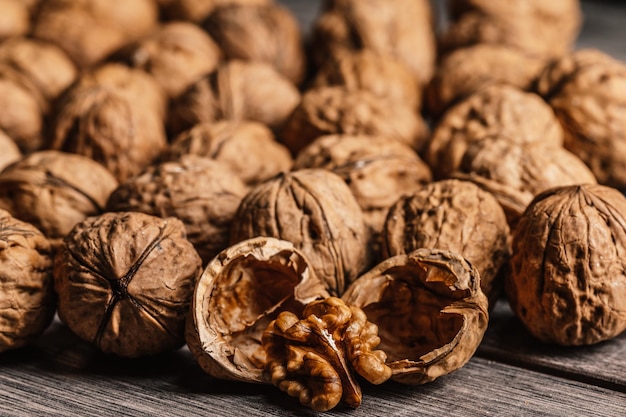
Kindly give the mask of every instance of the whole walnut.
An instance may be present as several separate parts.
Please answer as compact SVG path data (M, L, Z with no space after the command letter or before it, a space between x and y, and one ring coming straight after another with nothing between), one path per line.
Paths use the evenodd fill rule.
M566 53L572 48L580 31L582 20L582 12L579 0L554 0L550 1L536 0L514 1L472 0L452 0L448 3L450 23L440 39L441 50L445 51L481 43L494 43L507 45L539 57L550 58L557 57Z
M240 178L225 165L218 161L194 155L184 155L179 160L152 165L140 174L123 183L111 193L107 205L107 211L136 211L164 218L169 217L176 217L184 223L188 240L193 244L205 264L228 245L230 224L239 205L248 190Z
M437 123L423 153L424 158L431 167L436 178L446 178L457 169L469 144L478 141L495 136L517 143L540 142L546 144L562 146L563 140L563 130L551 107L536 94L523 91L513 86L501 84L495 84L478 91L449 109Z
M153 0L125 0L123 5L109 0L47 0L41 2L33 24L32 37L50 41L60 46L74 61L81 68L91 67L102 61L110 54L125 44L149 33L156 27L158 20L158 8Z
M30 29L30 20L31 18L29 9L23 0L0 0L0 9L2 12L0 15L0 41L16 36L26 35Z
M185 20L199 23L203 20L217 7L223 5L235 4L250 5L269 4L273 0L155 0L160 7L164 18L168 20Z
M61 239L79 222L86 217L103 213L108 197L118 185L114 177L100 164L84 156L51 150L29 154L0 173L0 208L4 208L20 219L34 225L55 244L59 244Z
M212 158L229 166L243 181L247 186L253 186L270 178L281 172L288 171L292 168L293 161L291 155L287 148L276 140L271 130L261 123L249 121L239 121L221 120L223 121L201 123L178 135L171 143L165 157L174 160L184 155L191 154Z
M115 54L115 58L126 62L129 66L142 69L151 74L163 88L169 97L174 98L181 94L192 84L203 76L216 68L222 56L221 50L209 35L196 25L188 22L171 22L163 25L147 36L137 41L127 45Z
M270 2L266 4L253 5L249 4L229 4L216 7L203 22L202 27L217 41L227 60L237 59L242 60L261 61L272 65L277 71L295 84L299 84L304 78L306 71L306 58L302 36L302 31L296 18L290 10L283 6Z
M174 101L170 109L169 125L173 134L177 134L199 123L221 120L249 120L263 123L273 129L278 129L284 122L300 101L300 93L294 84L275 70L270 64L260 62L233 60L219 66L216 70L200 79Z
M566 345L589 345L613 338L626 330L626 285L625 260L626 246L626 197L614 188L596 184L584 184L553 188L538 195L531 203L521 218L513 234L513 253L511 261L511 271L506 280L507 297L513 310L532 335L545 342Z
M436 52L433 12L431 4L428 0L329 0L322 3L322 7L313 24L312 33L312 56L315 63L319 66L332 56L348 51L363 50L371 50L379 54L392 56L403 62L412 73L420 85L426 84L434 72Z
M60 319L77 335L104 352L126 357L135 357L157 354L181 347L184 342L185 322L195 284L202 271L202 263L194 248L186 238L183 223L175 218L162 219L137 212L108 213L88 218L77 224L65 239L55 258L54 283L58 298L58 314Z
M30 343L42 333L50 324L56 310L56 302L54 293L52 272L53 268L52 250L48 241L40 231L30 224L16 219L7 212L0 209L0 352L21 347Z
M388 257L408 253L421 248L448 250L459 254L474 266L480 274L480 286L483 292L491 301L495 301L501 290L501 274L510 257L510 230L503 210L495 197L471 182L449 179L424 185L413 193L400 198L390 207L382 234L383 256Z
M1 130L0 131L0 174L3 169L12 163L22 158L22 154L17 145L12 139Z
M596 50L583 49L566 56L547 66L537 82L537 90L553 108L565 131L564 146L583 160L591 169L601 184L626 190L626 64Z
M231 243L237 242L259 236L272 237L292 242L310 261L315 273L326 286L328 292L332 295L341 295L346 286L358 276L367 264L367 236L362 211L347 185L338 175L324 169L306 169L287 173L283 173L254 187L242 200L231 226Z
M285 122L278 137L290 150L295 155L317 138L321 136L335 134L360 135L382 136L401 141L407 144L416 150L420 150L427 138L428 128L425 121L413 108L376 97L373 93L363 90L352 90L339 86L313 88L304 93L301 101Z

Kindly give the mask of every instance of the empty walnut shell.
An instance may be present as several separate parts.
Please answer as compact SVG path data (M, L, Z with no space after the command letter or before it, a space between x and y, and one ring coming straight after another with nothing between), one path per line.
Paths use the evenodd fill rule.
M381 99L369 91L361 90L352 90L339 86L313 88L302 95L302 99L300 103L286 121L278 137L291 151L295 155L319 136L338 134L382 136L401 141L417 150L421 149L428 135L428 128L425 122L414 108Z
M462 257L452 252L433 249L420 249L410 253L388 258L359 278L349 287L342 298L347 304L361 308L366 314L368 320L377 325L381 341L378 347L387 354L387 364L392 370L392 380L407 384L423 384L457 370L470 360L482 340L488 324L488 301L480 289L480 277L478 271Z
M23 0L0 0L0 10L2 10L2 14L0 14L0 41L16 36L26 35L30 29L30 14L28 6L24 2Z
M496 84L487 87L473 94L449 109L439 121L425 147L424 158L431 167L436 178L445 178L457 169L468 146L472 142L495 136L506 138L516 143L540 142L553 145L563 145L563 130L553 110L536 94L523 91L510 85Z
M186 340L189 348L204 371L217 378L269 384L269 378L264 372L266 356L261 344L262 335L270 322L282 311L289 311L299 315L307 304L314 300L329 297L323 285L316 277L311 266L303 254L289 242L267 237L261 237L240 242L226 249L209 263L198 281L193 295L191 308L186 328Z
M160 217L176 217L184 223L188 240L193 244L205 264L219 252L228 246L230 223L247 189L238 176L225 165L215 160L194 155L186 155L174 162L166 162L150 166L145 171L121 184L110 196L106 208L111 211L136 211Z
M52 267L53 269L52 250L48 241L39 230L30 224L14 218L7 212L0 209L0 352L21 347L30 343L44 331L52 321L56 308L56 302L53 288Z
M171 144L165 157L174 160L186 154L194 154L200 156L209 157L228 165L243 180L245 184L251 186L264 181L281 172L290 170L293 163L291 155L287 148L276 140L271 130L261 123L248 121L232 121L225 120L212 123L201 123L178 135Z
M156 354L178 348L184 344L184 326L194 286L201 273L201 261L194 248L186 238L183 223L175 218L162 219L137 212L107 213L86 219L74 227L55 256L54 277L55 289L58 295L58 316L78 336L94 345L103 352L126 357L135 357Z
M238 4L249 5L268 4L273 0L155 0L161 9L164 18L170 20L185 20L199 23L203 20L217 7L221 5Z
M0 173L6 167L17 160L21 159L22 155L16 143L7 135L0 129Z
M597 50L587 49L575 52L549 65L539 79L537 85L537 90L553 108L565 131L564 146L583 160L592 170L600 183L626 190L626 65Z
M0 173L0 207L6 209L22 220L33 224L50 239L57 243L80 221L89 216L101 214L104 210L108 197L118 185L114 177L103 166L88 158L80 155L50 150L32 153L8 167Z
M306 70L306 60L301 28L297 19L290 10L280 5L271 2L262 5L240 4L223 5L215 8L201 26L215 39L224 53L226 59L234 59L260 61L271 64L276 70L297 85L303 80Z
M531 333L541 341L565 345L589 345L613 338L626 329L626 285L625 260L626 246L626 197L613 188L595 184L588 184L553 188L537 196L531 203L521 218L513 235L513 255L511 261L511 272L507 278L505 287L511 307Z
M347 185L338 175L324 169L306 169L287 173L283 173L254 187L244 198L232 223L231 234L231 243L259 236L268 236L292 242L310 261L315 273L325 284L329 293L334 296L342 294L346 286L358 276L367 264L367 236L362 211Z

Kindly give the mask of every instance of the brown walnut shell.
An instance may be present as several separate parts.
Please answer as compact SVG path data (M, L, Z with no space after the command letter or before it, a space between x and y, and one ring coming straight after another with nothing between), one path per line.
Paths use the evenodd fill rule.
M125 213L108 213L88 218L76 225L64 241L55 258L54 275L55 289L58 295L58 316L79 337L91 343L103 352L126 357L136 357L161 353L181 347L184 342L184 328L194 286L202 271L200 259L192 245L185 237L184 224L175 218L162 219L141 213L129 212Z
M56 310L56 301L53 289L52 271L53 267L52 250L48 241L39 230L30 224L14 218L7 212L0 209L0 352L21 347L30 343L42 333L50 324Z
M553 188L537 196L531 203L521 218L513 234L513 253L511 261L511 273L507 276L505 288L512 308L532 335L543 341L563 345L589 345L613 338L626 329L626 220L626 197L613 188L595 184L587 184Z
M300 315L305 306L314 300L329 297L323 284L318 280L305 256L289 242L267 237L261 237L240 242L224 250L209 263L196 284L186 328L186 340L190 350L203 370L216 378L259 383L271 383L264 371L266 356L261 344L262 335L270 322L282 311L289 311Z
M30 12L28 7L23 0L0 0L0 9L2 12L0 15L0 41L13 37L25 35L30 31Z
M342 298L347 304L361 308L371 322L378 326L380 341L378 348L387 354L387 364L392 370L392 380L406 384L423 384L459 369L469 361L481 342L488 325L488 301L480 289L480 277L478 271L462 257L452 252L433 249L419 249L411 253L388 258L359 278L349 287Z
M160 7L164 18L168 20L184 20L199 23L207 17L217 6L233 4L252 5L270 4L273 0L155 0Z
M0 131L0 174L3 170L3 169L12 163L22 158L22 154L17 145L12 139L1 130Z

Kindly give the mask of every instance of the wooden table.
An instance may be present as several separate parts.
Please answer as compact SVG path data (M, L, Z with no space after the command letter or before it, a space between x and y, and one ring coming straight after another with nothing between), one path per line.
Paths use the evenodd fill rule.
M153 358L130 360L103 355L76 337L56 319L46 333L33 346L0 354L0 416L200 416L286 416L317 415L273 387L218 381L203 374L187 348ZM626 333L613 340L590 347L564 348L542 344L532 338L513 315L505 302L501 301L495 307L488 331L476 355L465 367L432 383L420 386L407 386L391 382L378 386L363 385L363 403L356 411L339 407L325 414L353 416L545 416L626 416ZM580 47L594 46L626 61L626 4L618 1L608 2L583 2L587 20L579 42ZM297 13L303 24L308 24L317 11L318 1L283 1Z

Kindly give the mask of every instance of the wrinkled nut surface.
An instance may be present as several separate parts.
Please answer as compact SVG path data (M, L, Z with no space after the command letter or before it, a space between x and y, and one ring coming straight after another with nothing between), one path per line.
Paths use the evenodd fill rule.
M22 158L22 154L16 143L7 135L0 129L0 149L2 150L0 153L0 173L5 167L18 160Z
M5 211L0 209L0 352L21 347L31 342L42 333L52 321L56 308L52 274L53 262L50 244L40 231L28 223L18 220Z
M306 169L287 173L283 173L255 187L244 197L233 220L230 237L232 243L259 236L268 236L290 241L308 258L316 274L325 285L330 295L341 295L348 284L358 276L367 263L367 235L362 212L358 204L347 185L338 175L323 169Z
M183 345L185 322L195 284L202 271L201 261L194 248L186 238L183 223L174 218L161 219L141 213L110 213L88 218L76 225L64 241L55 258L54 283L58 298L58 316L78 336L94 345L103 352L126 357L136 357L157 354L178 348Z
M143 172L122 184L109 196L106 210L115 211L136 211L160 217L176 217L184 223L188 240L193 244L205 264L228 245L230 224L241 201L248 190L236 174L223 164L211 159L187 154L176 161L156 164L149 167Z
M345 304L340 298L331 297L326 299L312 302L306 306L300 317L292 312L285 311L280 313L276 319L270 323L263 335L262 344L267 356L266 369L270 376L273 384L293 397L298 397L301 404L317 411L328 411L341 402L353 408L359 407L363 395L354 374L357 373L373 384L380 384L391 378L392 370L385 365L386 355L382 350L373 350L380 342L375 325L368 321L362 310Z
M392 380L407 384L423 384L459 369L472 357L482 339L488 325L488 301L480 289L480 277L478 271L462 257L451 252L433 249L420 249L408 254L395 256L387 259L359 278L351 285L342 297L346 304L361 308L369 321L378 326L379 347L387 356L386 365L392 369Z
M87 217L103 213L108 197L118 185L114 177L100 164L84 156L51 150L32 153L8 167L0 173L0 207L7 210L22 220L31 223L56 244L79 222Z
M537 196L521 218L513 235L513 253L511 261L511 272L506 280L505 289L512 308L532 335L543 341L563 345L589 345L613 338L626 330L626 280L624 254L626 250L626 198L618 190L601 185L591 184L560 187L549 190Z
M208 123L201 123L179 134L169 146L165 158L175 160L187 154L192 154L212 158L229 166L243 180L246 185L252 186L268 179L281 172L289 171L294 163L289 150L275 139L274 135L270 129L261 123L249 121L235 121L223 120L218 122Z
M382 234L383 255L387 257L409 253L420 248L429 248L447 250L460 254L477 269L480 275L480 286L485 295L495 301L501 287L499 282L501 269L506 265L510 256L510 232L504 211L495 197L471 182L450 179L427 184L410 194L400 198L389 210Z
M199 23L209 16L214 9L221 5L237 4L248 5L252 5L267 4L272 2L272 0L156 0L162 11L163 16L169 20L185 20Z
M260 237L240 242L227 248L215 257L207 266L196 285L186 328L186 340L190 350L203 370L215 378L260 383L270 383L264 371L266 356L261 344L262 335L269 323L285 310L300 315L305 306L315 300L329 297L323 285L315 275L305 256L289 242L267 237Z
M0 41L17 36L26 35L30 29L30 14L28 6L21 0L0 0L0 10L2 10L2 14L0 16Z

